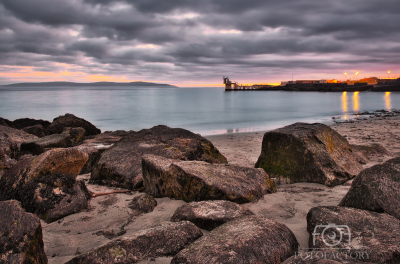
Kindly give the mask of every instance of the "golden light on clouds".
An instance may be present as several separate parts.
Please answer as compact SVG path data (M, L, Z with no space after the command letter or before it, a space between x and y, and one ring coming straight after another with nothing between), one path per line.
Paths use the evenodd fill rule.
M61 69L57 72L53 72L37 71L35 67L23 66L8 66L0 65L1 72L0 73L0 77L5 77L14 82L46 82L57 81L80 82L99 82L103 81L116 82L133 82L138 80L129 79L125 76L107 75L102 75L90 74L80 71L75 71L69 70L75 68L79 68L72 65L66 64L56 63L55 65Z

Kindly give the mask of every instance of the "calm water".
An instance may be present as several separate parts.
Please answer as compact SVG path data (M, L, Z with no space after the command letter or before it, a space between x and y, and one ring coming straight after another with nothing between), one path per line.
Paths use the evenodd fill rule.
M103 87L95 88L91 87L35 88L4 88L0 89L0 116L12 120L25 117L50 120L66 113L71 113L88 120L103 131L110 130L137 130L163 124L173 127L180 127L204 135L243 132L272 129L299 121L312 122L329 122L332 116L344 115L344 118L356 112L383 109L387 110L400 108L400 93L356 92L341 93L321 92L249 91L226 92L221 88L158 88L138 87L134 88L124 87Z

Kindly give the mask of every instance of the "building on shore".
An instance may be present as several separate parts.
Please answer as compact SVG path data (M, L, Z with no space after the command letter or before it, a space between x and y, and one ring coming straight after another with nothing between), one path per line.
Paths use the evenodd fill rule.
M320 80L305 80L287 81L283 81L281 82L281 86L285 86L287 84L313 84L330 83L338 83L337 80L328 80L322 79Z

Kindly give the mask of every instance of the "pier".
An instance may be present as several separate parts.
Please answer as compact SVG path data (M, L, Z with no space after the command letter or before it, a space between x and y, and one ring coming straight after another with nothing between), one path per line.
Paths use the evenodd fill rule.
M266 88L271 87L271 85L263 84L255 84L251 85L247 84L238 84L238 83L234 81L230 81L229 77L227 77L223 76L223 82L225 85L225 91L230 91L249 90L263 90Z

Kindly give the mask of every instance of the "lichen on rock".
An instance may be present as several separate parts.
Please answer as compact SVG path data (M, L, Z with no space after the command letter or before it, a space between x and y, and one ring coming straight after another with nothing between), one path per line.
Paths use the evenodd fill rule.
M263 136L262 150L255 167L264 169L272 178L276 178L285 183L308 182L312 182L324 184L328 186L333 186L341 184L354 177L362 170L359 157L353 153L351 147L346 139L328 126L321 124L296 123L291 125L268 132Z

